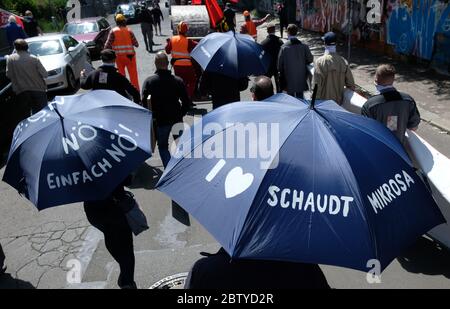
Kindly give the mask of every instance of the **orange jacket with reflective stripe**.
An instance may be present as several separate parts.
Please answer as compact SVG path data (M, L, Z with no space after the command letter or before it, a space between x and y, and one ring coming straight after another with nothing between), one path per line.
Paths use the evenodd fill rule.
M248 34L252 36L252 37L256 39L257 37L257 30L256 26L254 22L250 20L251 21L246 21L246 26Z
M112 44L112 49L115 51L116 55L126 55L135 54L134 47L133 48L132 38L128 28L124 27L120 28L121 27L116 27L113 29L114 37L114 41Z
M189 44L188 40L185 36L179 35L178 35L171 38L172 52L171 50L172 58L175 59L179 59L174 62L175 67L176 66L190 66L192 65L191 58L188 48Z

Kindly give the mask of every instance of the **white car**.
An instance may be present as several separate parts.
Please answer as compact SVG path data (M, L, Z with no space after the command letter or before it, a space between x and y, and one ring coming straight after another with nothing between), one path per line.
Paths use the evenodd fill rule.
M39 36L27 39L26 40L29 46L29 52L38 57L48 73L46 80L47 87L49 91L67 89L71 91L76 90L78 86L80 78L80 73L90 61L89 52L84 43L79 42L69 35L65 34L56 34L58 35Z

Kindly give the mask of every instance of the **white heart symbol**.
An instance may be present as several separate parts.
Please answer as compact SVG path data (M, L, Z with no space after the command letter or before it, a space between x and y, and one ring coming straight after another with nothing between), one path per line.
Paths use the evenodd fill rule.
M252 185L254 178L253 174L250 173L244 174L241 167L236 167L230 171L227 176L225 182L225 193L227 199L232 198L244 192Z

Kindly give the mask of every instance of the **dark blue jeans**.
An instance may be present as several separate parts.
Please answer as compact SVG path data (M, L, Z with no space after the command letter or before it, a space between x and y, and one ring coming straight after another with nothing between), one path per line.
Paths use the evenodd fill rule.
M171 158L171 155L169 149L169 138L171 134L172 129L172 125L167 125L163 126L158 126L156 132L156 136L158 144L158 148L160 155L164 168L166 168ZM174 139L177 139L182 133L183 132L174 132Z

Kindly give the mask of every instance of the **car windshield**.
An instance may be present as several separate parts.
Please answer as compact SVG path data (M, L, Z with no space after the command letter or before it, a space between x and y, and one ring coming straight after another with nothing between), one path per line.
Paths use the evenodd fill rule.
M45 41L40 41L30 42L28 43L29 47L29 52L34 55L37 56L43 56L54 55L63 53L63 49L61 45L59 40L49 40Z
M131 5L122 5L118 7L118 11L123 13L124 14L133 14L134 12L134 7Z
M85 22L83 23L74 23L66 24L63 30L63 34L64 33L72 35L97 32L99 31L97 23L93 22Z

